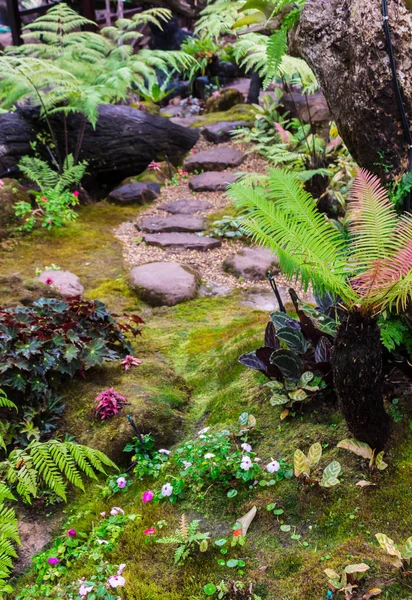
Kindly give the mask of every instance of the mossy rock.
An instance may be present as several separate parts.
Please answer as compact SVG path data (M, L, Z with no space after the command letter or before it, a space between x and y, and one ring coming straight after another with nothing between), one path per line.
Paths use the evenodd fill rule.
M148 168L140 174L136 176L129 177L125 179L121 182L121 185L142 182L155 183L159 183L161 186L165 181L170 179L170 171L171 169L172 175L176 173L176 168L172 165L168 166L170 165L165 161L157 163L159 164L159 170L153 170Z
M194 128L201 128L207 125L222 122L245 121L249 121L254 122L256 114L256 110L252 105L246 104L238 104L228 110L219 112L209 113L199 116L197 120L189 127Z
M132 105L129 106L138 110L141 110L150 114L156 115L160 115L160 106L150 101L140 101L142 102L130 104Z
M8 308L14 307L20 305L29 306L41 298L62 298L58 290L37 280L23 279L17 276L0 277L0 304Z
M235 88L227 88L220 92L219 95L209 97L206 102L206 106L205 113L214 113L219 112L226 111L237 105L244 103L244 96L242 92Z
M20 221L15 215L15 211L14 207L16 203L21 201L30 202L30 198L26 190L20 183L13 179L2 179L3 185L0 186L0 240L7 238L12 233L14 228L18 225Z
M63 399L66 405L63 427L64 431L74 436L77 442L93 447L105 453L117 463L125 462L131 456L123 454L123 449L135 434L126 416L128 413L132 416L141 433L152 433L157 447L169 447L182 435L183 409L190 397L190 391L185 382L162 364L156 362L144 361L142 365L125 372L119 362L111 363L99 368L87 371L85 381L77 377L65 385ZM96 419L93 411L96 396L111 386L131 403L123 407L118 414L106 420Z

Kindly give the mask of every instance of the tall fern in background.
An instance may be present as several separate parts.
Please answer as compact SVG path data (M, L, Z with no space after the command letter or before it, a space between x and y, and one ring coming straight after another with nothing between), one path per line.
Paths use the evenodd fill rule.
M355 179L347 212L350 234L348 242L318 210L313 199L294 175L274 168L269 173L264 185L246 185L241 182L230 185L229 194L242 213L242 226L255 242L267 246L278 255L283 272L290 278L299 281L306 289L310 284L316 292L332 292L347 309L347 317L338 330L333 357L333 368L335 388L350 430L358 440L367 442L372 448L382 448L389 435L389 420L383 408L382 385L382 354L377 316L384 311L405 311L412 303L412 214L399 217L379 179L365 171L359 171Z

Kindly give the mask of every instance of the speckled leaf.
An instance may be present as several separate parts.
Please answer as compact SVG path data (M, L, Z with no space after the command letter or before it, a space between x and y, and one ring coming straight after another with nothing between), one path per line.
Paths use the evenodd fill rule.
M323 487L332 487L340 483L338 476L341 471L341 464L337 461L333 461L324 469L322 479L319 484Z
M309 382L313 380L314 376L314 375L311 371L307 371L302 374L302 375L299 382L299 386L302 387L306 386Z
M370 446L366 443L361 442L355 439L344 439L337 444L337 448L342 448L351 451L357 455L361 456L366 459L370 460L373 455L373 451Z
M345 572L348 574L361 573L365 572L371 568L366 564L364 563L360 563L358 564L352 564L345 567Z
M298 389L293 391L289 392L289 396L293 401L298 402L302 402L308 397L305 391L301 389Z
M307 343L302 333L298 330L291 327L283 327L277 331L277 335L278 339L286 343L287 347L292 350L301 354L305 352L307 348Z
M385 470L388 466L388 464L384 462L383 458L384 454L384 452L382 451L377 454L375 459L376 467L380 470Z
M312 468L316 466L319 462L321 458L322 454L322 447L320 443L316 442L309 448L308 457L309 463Z
M412 537L411 537L406 540L406 541L402 549L402 558L406 560L410 560L412 557Z
M377 533L375 536L378 542L383 549L391 556L397 557L398 559L402 558L400 551L395 547L393 540L389 538L386 534L381 533Z
M294 352L290 350L280 349L273 352L270 358L271 363L278 367L284 377L291 379L295 381L299 380L301 375L303 371L303 364L299 356Z
M269 401L272 406L277 406L285 404L289 402L290 401L288 396L284 394L273 394Z
M309 460L303 452L299 449L297 449L294 454L294 472L296 477L300 477L302 475L310 476L310 464Z

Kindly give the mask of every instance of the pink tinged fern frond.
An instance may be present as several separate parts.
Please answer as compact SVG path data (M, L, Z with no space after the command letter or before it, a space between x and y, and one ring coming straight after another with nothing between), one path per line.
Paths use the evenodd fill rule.
M384 260L397 251L394 235L398 221L395 209L389 199L386 191L380 182L379 178L363 170L359 170L355 178L351 192L351 198L348 208L348 214L352 238L350 262L354 270L360 272L376 269L376 261Z

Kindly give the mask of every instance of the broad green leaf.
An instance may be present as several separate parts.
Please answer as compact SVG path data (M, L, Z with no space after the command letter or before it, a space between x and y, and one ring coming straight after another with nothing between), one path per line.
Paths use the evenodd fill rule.
M341 441L337 444L337 447L340 448L346 449L366 459L370 460L373 455L373 451L370 446L366 443L364 443L352 438L353 439L345 439Z
M348 574L360 573L368 571L370 568L367 564L363 563L358 563L360 564L352 564L345 567L345 572Z
M332 487L340 483L338 476L341 471L341 464L337 461L333 461L324 469L322 479L319 484L323 487Z
M200 543L199 547L199 551L202 552L202 553L207 551L208 547L208 541L205 539L203 539Z
M260 12L256 12L249 15L245 16L238 20L232 25L232 29L235 29L248 26L249 25L261 23L265 21L266 19L265 15Z
M406 541L403 547L401 552L402 556L402 558L406 560L410 560L412 557L412 537L409 537Z
M302 355L306 351L307 347L307 343L302 333L298 330L292 327L284 327L277 330L277 335L278 339L284 342L287 346L287 348Z
M281 525L280 528L281 531L284 532L289 532L291 530L291 526L289 525Z
M386 534L381 533L377 533L375 536L378 542L383 549L391 556L396 557L400 559L402 558L400 551L395 547L393 540L389 538Z
M298 402L302 402L308 397L306 393L303 389L298 389L293 391L289 392L289 397L294 401Z
M255 416L251 414L249 414L248 418L247 425L249 428L253 428L255 427L257 422Z
M296 477L300 477L302 475L310 476L310 464L309 460L303 452L299 449L297 449L294 454L294 472Z
M203 589L204 593L209 596L214 595L217 591L217 589L215 585L211 583L207 584L206 584Z
M320 443L316 442L309 448L308 457L310 465L311 468L315 467L319 462L321 458L322 454L322 447Z
M382 451L377 454L375 459L376 467L380 470L385 470L388 466L388 464L384 462L383 458L384 454L384 452Z
M301 359L298 354L290 350L280 349L273 352L270 358L270 362L278 367L285 378L297 381L299 380L303 371L303 364Z
M273 394L269 401L272 406L277 406L285 404L287 404L290 400L288 396L284 394Z
M314 375L311 371L307 371L302 374L302 375L299 382L299 386L303 387L307 385L314 377Z
M245 426L246 425L248 421L249 415L246 411L239 416L239 423L241 426Z
M266 18L270 18L270 17L273 12L275 8L275 4L271 3L266 0L247 0L245 4L239 9L239 12L244 12L247 10L256 10L260 11L265 14Z

